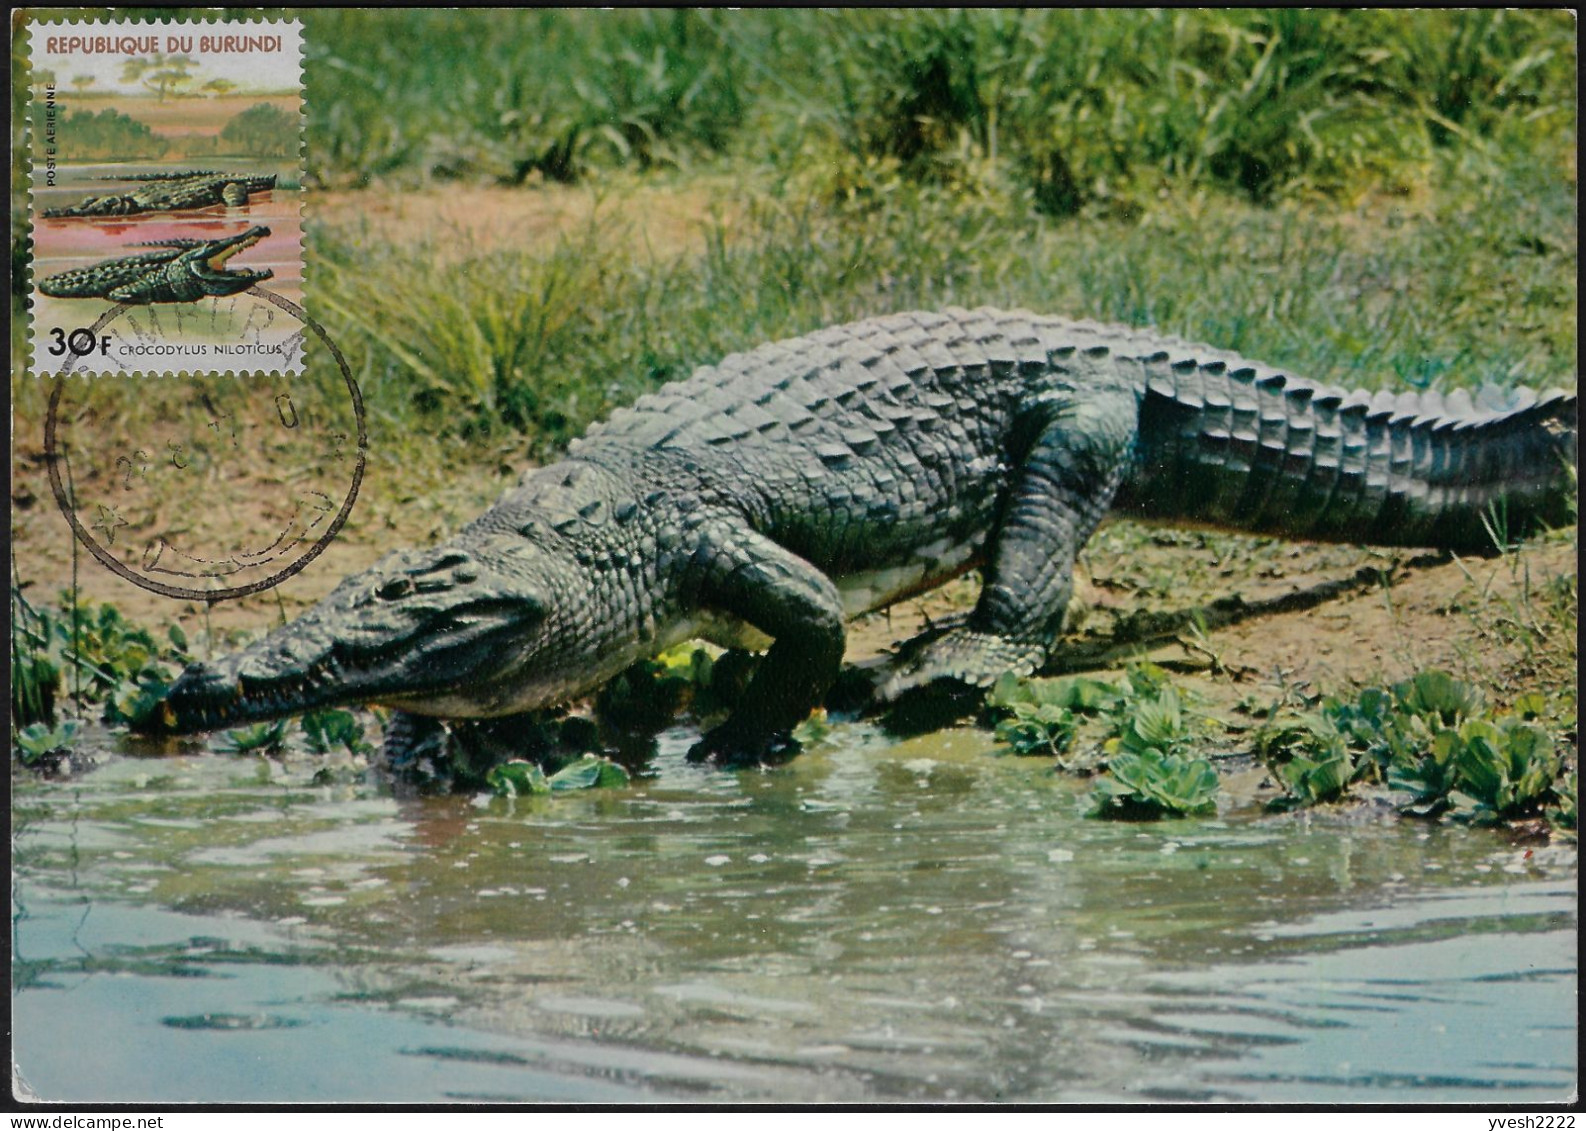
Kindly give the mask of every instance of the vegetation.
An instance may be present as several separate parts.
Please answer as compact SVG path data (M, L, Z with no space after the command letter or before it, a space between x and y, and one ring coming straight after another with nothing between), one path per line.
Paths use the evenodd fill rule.
M294 156L301 145L299 116L268 103L258 103L234 116L221 130L219 137L225 151L252 156Z
M1003 716L996 726L996 736L1021 755L1056 755L1059 769L1091 773L1104 764L1108 774L1098 778L1090 800L1092 816L1144 820L1204 813L1214 809L1219 783L1210 763L1194 754L1205 729L1185 714L1179 693L1162 670L1148 663L1131 666L1122 682L1115 683L1088 677L1021 679L1005 674L986 698L992 716ZM1101 743L1090 750L1073 751L1083 718L1101 719L1105 726Z
M309 749L316 754L330 753L339 747L350 755L367 755L374 749L365 739L362 725L351 711L336 709L308 712L300 717L300 723Z
M548 776L536 763L521 760L513 760L492 768L485 777L495 795L508 798L570 791L627 787L630 781L627 771L611 760L588 754Z
M74 721L67 721L55 727L50 727L42 723L34 723L22 728L15 735L14 744L17 755L22 764L31 768L37 768L48 764L51 759L67 757L71 754L80 725Z
M485 175L516 183L532 175L569 182L621 164L644 169L717 159L768 161L782 169L835 160L835 190L881 194L896 180L1013 184L1041 209L1060 216L1094 203L1133 208L1165 179L1220 185L1259 201L1303 193L1347 194L1372 184L1395 187L1418 181L1435 152L1483 139L1532 140L1572 131L1575 26L1566 12L1277 10L827 11L317 11L308 13L308 91L322 183Z
M280 754L284 751L286 734L286 720L266 722L228 731L220 743L223 752L234 754Z
M103 722L130 723L144 719L189 659L186 637L178 625L169 627L165 643L157 640L152 632L130 623L114 605L73 601L71 593L62 593L60 610L34 607L15 583L11 590L12 633L11 704L14 729L37 723L54 726L61 702L68 697L99 705Z
M168 140L158 135L146 124L113 108L106 108L97 112L90 110L67 110L58 128L63 144L69 144L68 155L74 161L156 159L165 155L171 146ZM35 107L35 131L42 130L42 108Z
M1300 808L1346 799L1355 785L1383 787L1400 813L1418 817L1447 816L1484 825L1543 817L1562 829L1576 828L1576 769L1553 734L1575 735L1574 714L1535 691L1521 696L1509 712L1489 714L1480 688L1430 668L1388 688L1368 687L1352 698L1322 697L1308 711L1274 709L1251 739L1254 751L1284 795L1272 808ZM1053 756L1060 771L1089 773L1103 767L1090 798L1092 816L1142 820L1211 812L1219 786L1216 770L1195 752L1221 747L1232 757L1233 734L1226 724L1205 715L1192 727L1166 672L1141 663L1117 683L1085 677L1034 680L1003 676L986 700L999 738L1018 754ZM1076 741L1090 720L1103 724L1102 741L1087 751Z
M309 753L316 755L327 755L339 750L350 756L365 756L373 752L373 746L364 739L364 727L353 712L338 709L305 712L297 718L298 730ZM288 749L288 720L278 720L227 731L223 738L221 748L226 753L280 755Z
M1546 698L1535 692L1522 697L1512 712L1489 717L1481 690L1434 668L1387 689L1367 688L1350 702L1328 696L1313 713L1276 717L1256 734L1256 749L1285 792L1287 805L1313 804L1340 797L1353 782L1375 781L1400 794L1402 811L1417 816L1451 815L1483 824L1553 813L1556 822L1574 828L1574 786L1550 732L1535 721L1547 712Z
M1291 366L1313 378L1373 387L1389 382L1573 381L1573 191L1562 181L1540 184L1517 167L1501 177L1476 176L1414 225L1392 223L1398 209L1386 206L1369 215L1390 225L1365 231L1352 215L1313 216L1294 209L1264 210L1202 200L1165 200L1145 221L1099 220L1082 227L1054 226L1036 214L1008 211L1007 201L965 201L941 186L904 187L877 205L822 205L800 190L758 198L738 224L707 226L701 254L657 261L625 242L616 224L599 221L542 252L470 244L466 235L391 244L345 228L321 232L311 295L332 335L360 366L357 375L374 409L423 433L443 428L471 438L520 432L543 457L615 406L735 349L885 309L994 302L1156 326Z
M1149 324L1351 384L1573 381L1575 252L1573 26L1564 12L1126 11L1123 12L317 10L308 13L307 116L312 185L381 184L396 190L436 178L519 181L525 162L553 180L584 179L600 194L642 181L697 198L703 177L730 177L694 250L663 257L628 239L619 203L548 249L453 232L410 240L348 224L315 226L305 299L346 354L376 419L394 436L519 437L543 457L614 406L729 350L887 308L992 302ZM338 380L324 358L314 378Z

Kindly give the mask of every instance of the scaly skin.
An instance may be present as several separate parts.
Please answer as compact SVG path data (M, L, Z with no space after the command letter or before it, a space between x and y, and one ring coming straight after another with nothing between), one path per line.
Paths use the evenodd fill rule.
M236 294L272 277L272 271L228 267L228 259L270 235L270 228L257 226L236 235L216 240L178 239L135 245L160 249L63 272L41 280L37 285L41 294L61 298L102 298L136 304L177 303Z
M185 673L166 702L169 728L189 732L333 704L377 702L437 718L497 717L553 704L586 693L636 660L698 635L729 644L773 641L737 713L702 741L695 754L747 761L774 757L839 672L846 618L932 587L975 566L984 570L983 592L965 626L932 640L879 689L883 700L935 683L986 688L1001 672L1031 673L1044 663L1070 597L1075 556L1106 512L1300 538L1492 551L1482 515L1501 506L1511 535L1570 521L1576 429L1574 393L1343 394L1216 350L1148 331L1018 313L952 311L879 317L734 355L617 413L572 446L565 461L530 472L494 506L437 549L397 552L343 583L319 606L245 651Z
M105 179L143 182L143 186L129 192L87 197L75 206L45 210L42 215L47 218L122 216L203 208L223 204L233 208L247 205L251 195L273 190L277 179L275 175L255 176L221 172L190 171L173 173L155 173Z

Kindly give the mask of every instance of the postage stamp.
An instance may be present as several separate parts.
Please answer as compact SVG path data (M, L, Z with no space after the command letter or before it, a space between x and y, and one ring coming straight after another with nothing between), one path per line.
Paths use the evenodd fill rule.
M129 374L265 370L290 374L300 370L305 327L253 292L260 284L293 304L301 303L303 277L301 27L296 21L217 22L194 20L132 22L66 21L35 24L29 29L31 226L29 355L32 373L56 372L68 358L80 374ZM102 335L89 329L118 304L127 308Z
M265 590L306 567L339 531L358 493L365 444L360 395L337 349L303 307L301 26L289 20L196 20L39 22L28 27L31 257L30 371L49 388L44 444L52 492L77 541L112 572L159 595L208 602ZM323 381L304 380L307 350L327 369Z

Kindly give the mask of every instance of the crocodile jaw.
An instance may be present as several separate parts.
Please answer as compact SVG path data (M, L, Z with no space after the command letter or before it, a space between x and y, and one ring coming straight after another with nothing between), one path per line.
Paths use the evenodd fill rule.
M227 295L239 293L258 283L273 277L271 269L254 270L243 268L228 268L228 261L243 251L254 246L271 233L269 227L257 226L230 239L216 242L212 250L202 254L190 263L190 268L204 290L211 295Z
M312 609L248 647L213 662L190 665L167 694L161 714L148 725L157 732L188 733L272 719L330 706L384 704L423 714L481 717L509 714L535 680L536 657L543 657L553 633L544 586L534 582L533 560L475 544L467 549L452 543L428 550L394 552L365 572L349 577Z
M532 638L539 618L534 611L504 602L473 605L416 626L407 638L372 642L367 633L337 639L311 632L313 612L246 649L210 664L190 664L169 692L155 728L168 733L191 733L264 721L328 707L383 704L423 714L474 716L497 714L499 677Z

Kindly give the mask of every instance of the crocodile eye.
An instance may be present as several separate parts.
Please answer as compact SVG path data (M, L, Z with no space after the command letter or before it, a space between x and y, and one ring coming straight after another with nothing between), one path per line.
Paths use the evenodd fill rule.
M379 586L376 590L376 596L383 600L396 600L406 596L413 592L414 588L413 582L407 578L403 577L390 580Z

